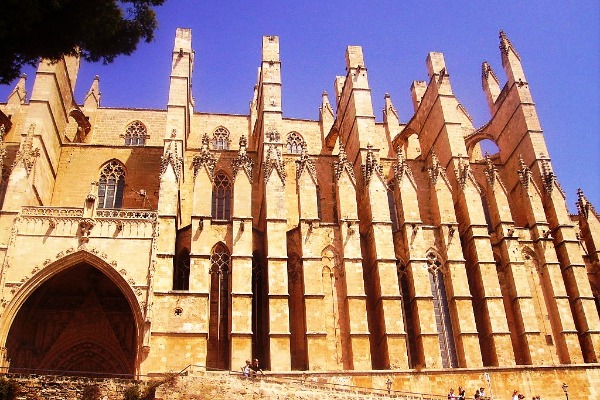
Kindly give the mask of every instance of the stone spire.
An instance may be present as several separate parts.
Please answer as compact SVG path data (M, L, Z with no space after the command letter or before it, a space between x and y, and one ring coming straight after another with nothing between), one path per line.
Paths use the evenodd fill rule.
M11 93L8 97L7 101L7 105L17 105L25 103L27 94L26 87L26 83L27 75L22 73L15 87Z
M331 128L335 119L333 110L329 100L327 91L323 91L322 96L322 101L321 105L319 109L320 117L320 123L321 121L323 135L327 135Z
M496 75L491 67L486 60L482 64L482 88L485 93L488 104L489 110L493 115L494 105L501 91L499 81Z
M526 84L526 80L519 55L503 30L499 32L501 56L503 68L504 68L509 82L512 83Z
M576 203L579 215L583 216L586 220L588 218L590 211L594 214L596 214L594 207L590 201L587 198L580 187L577 192L578 199Z
M99 87L99 77L100 76L96 75L89 90L88 91L84 100L84 108L97 108L100 106L101 94Z

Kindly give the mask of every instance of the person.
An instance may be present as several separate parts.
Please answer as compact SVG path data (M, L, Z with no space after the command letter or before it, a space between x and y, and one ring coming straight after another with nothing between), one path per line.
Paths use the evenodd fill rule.
M519 395L518 390L514 390L512 395L511 400L517 400L519 399Z
M246 360L246 363L244 367L242 367L242 370L245 378L247 378L250 376L251 370L251 362L250 360Z
M477 399L485 397L485 388L481 387L477 390L476 391L474 397L475 398Z
M264 375L264 373L262 369L260 368L259 361L257 358L255 358L250 366L250 368L252 371L253 376L254 376L259 372Z
M457 397L454 393L454 389L452 388L450 388L448 395L448 400L456 400L457 398Z
M460 400L465 400L465 390L461 387L463 386L459 386L458 391L458 395L457 399Z

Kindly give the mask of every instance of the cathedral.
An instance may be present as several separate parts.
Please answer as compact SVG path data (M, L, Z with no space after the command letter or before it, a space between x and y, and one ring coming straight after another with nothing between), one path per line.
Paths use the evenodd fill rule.
M81 104L73 96L80 61L76 56L39 64L30 96L26 92L24 75L0 109L0 265L0 364L2 372L135 377L198 366L211 370L238 370L248 358L259 358L267 371L313 373L343 371L366 375L380 371L438 374L436 392L445 390L454 370L477 376L488 370L524 386L534 373L538 382L569 381L572 388L585 388L588 399L599 395L600 369L600 217L581 190L578 194L578 214L570 214L552 166L520 56L506 34L500 31L500 55L505 74L499 76L484 61L481 78L490 120L478 128L454 93L442 53L430 52L425 60L429 81L414 81L410 90L415 113L403 123L387 93L382 123L376 121L366 65L361 46L346 47L344 75L334 77L334 92L322 94L318 120L283 118L279 37L262 37L262 58L247 115L196 112L191 91L194 54L190 29L177 29L173 48L168 100L165 109L110 108L100 106L100 79L96 77ZM493 155L482 150L481 141L492 141L498 148Z

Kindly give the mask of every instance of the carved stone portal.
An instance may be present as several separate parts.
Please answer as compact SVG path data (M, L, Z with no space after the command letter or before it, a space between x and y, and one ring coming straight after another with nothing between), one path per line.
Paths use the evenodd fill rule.
M97 269L87 264L80 264L61 272L48 280L27 299L15 318L7 338L7 357L11 360L9 372L22 373L63 374L89 376L116 376L133 377L136 352L136 335L134 318L128 302L123 294L111 280Z

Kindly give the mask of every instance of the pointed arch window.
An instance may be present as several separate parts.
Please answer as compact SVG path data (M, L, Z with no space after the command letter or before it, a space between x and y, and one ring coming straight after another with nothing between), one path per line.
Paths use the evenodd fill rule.
M144 146L147 136L148 138L146 126L141 122L139 121L135 121L127 126L126 132L124 136L126 146Z
M300 135L296 132L292 132L288 134L286 143L287 153L292 154L301 154L304 142L304 141Z
M208 346L209 350L207 356L207 366L219 369L229 369L229 321L230 305L229 282L230 260L230 253L224 244L218 243L211 252L210 263L210 280L211 284L210 291L210 316Z
M316 191L317 211L317 219L318 217L321 221L322 219L322 206L321 193L320 186L316 186Z
M397 273L401 296L402 298L401 302L403 313L403 320L406 332L408 344L408 360L410 368L415 368L419 363L421 359L418 352L415 328L415 320L413 311L413 307L410 295L408 269L406 265L401 260L397 260L396 263Z
M213 133L213 139L212 141L213 149L218 150L228 150L230 141L229 137L230 135L229 131L223 127L218 127Z
M98 208L121 208L122 204L125 184L125 170L123 165L117 160L112 160L104 166L100 174L98 186Z
M173 286L173 290L189 290L190 264L190 257L188 249L183 249L179 254L174 261Z
M212 216L213 220L217 220L226 221L230 220L231 214L232 192L231 182L225 173L220 172L215 176L212 195Z
M433 301L436 325L438 333L439 345L443 368L456 368L458 364L452 324L445 282L440 260L435 253L431 252L427 254L427 259L431 292L433 297Z

